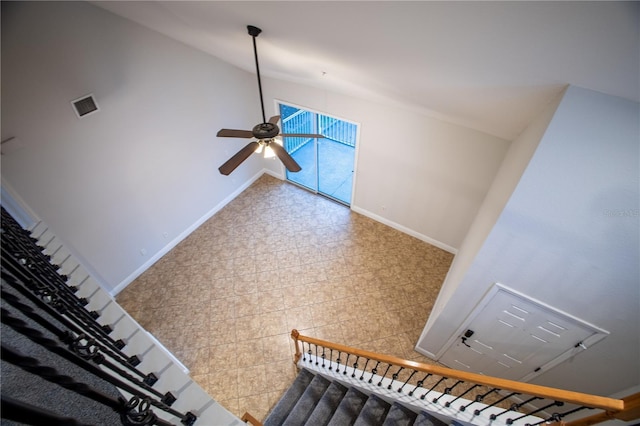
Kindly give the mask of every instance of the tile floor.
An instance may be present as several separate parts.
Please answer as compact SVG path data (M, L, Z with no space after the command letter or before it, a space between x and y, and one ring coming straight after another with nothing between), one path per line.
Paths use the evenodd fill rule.
M453 258L451 254L351 211L346 207L265 174L121 292L116 300L190 368L192 376L212 397L238 416L248 411L259 419L265 416L294 378L295 368L292 363L293 345L289 335L294 328L306 335L422 362L432 362L413 350Z

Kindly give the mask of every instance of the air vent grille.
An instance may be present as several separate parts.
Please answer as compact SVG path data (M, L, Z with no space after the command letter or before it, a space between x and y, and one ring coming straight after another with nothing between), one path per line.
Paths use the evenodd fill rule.
M91 94L73 101L72 100L72 104L76 113L79 118L83 117L98 111L99 109L94 97L92 94Z

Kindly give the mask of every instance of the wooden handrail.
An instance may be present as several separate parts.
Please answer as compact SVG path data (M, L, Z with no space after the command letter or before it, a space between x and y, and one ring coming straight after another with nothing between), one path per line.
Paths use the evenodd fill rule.
M244 423L248 423L252 425L253 426L263 426L263 424L249 413L250 412L245 412L241 418L241 419Z
M470 382L491 387L549 399L577 404L583 406L602 409L614 413L624 411L626 405L623 400L558 389L554 388L487 376L479 374L466 372L439 366L430 365L359 349L306 336L300 335L298 331L294 329L291 333L291 337L296 343L296 363L301 355L297 342L301 341L354 355L427 373L435 374L441 376Z
M600 423L605 421L616 420L628 421L635 420L640 418L640 393L636 393L621 399L624 403L624 409L618 412L604 412L576 420L568 422L564 425L569 426L588 426Z

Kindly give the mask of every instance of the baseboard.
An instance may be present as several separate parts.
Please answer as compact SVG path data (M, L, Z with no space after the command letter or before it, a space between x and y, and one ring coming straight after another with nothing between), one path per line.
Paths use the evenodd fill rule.
M154 264L193 232L205 222L239 195L265 173L278 178L278 176L268 170L263 169L243 184L209 211L181 233L150 258L150 259L138 268L110 291L111 296L114 297Z
M416 345L414 348L415 351L435 361L437 361L436 355Z
M457 254L457 249L413 230L366 210L356 206L351 206L351 209L355 212L363 215L388 226L418 239L441 249L453 254Z

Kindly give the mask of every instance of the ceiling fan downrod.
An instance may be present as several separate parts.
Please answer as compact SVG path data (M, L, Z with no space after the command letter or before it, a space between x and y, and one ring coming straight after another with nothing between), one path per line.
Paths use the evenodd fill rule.
M267 123L265 112L261 81L258 59L257 49L256 42L256 37L263 31L259 28L251 25L248 25L247 27L249 35L253 36L252 37L257 76L262 113L263 123Z

